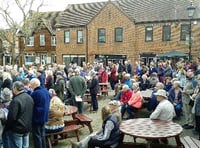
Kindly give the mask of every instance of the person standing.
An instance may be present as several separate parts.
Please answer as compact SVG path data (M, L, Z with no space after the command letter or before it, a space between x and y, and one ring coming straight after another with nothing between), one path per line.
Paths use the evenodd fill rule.
M50 96L49 92L46 89L46 88L40 86L40 82L37 78L33 78L30 82L30 86L33 90L32 94L31 95L33 99L34 103L32 123L32 131L34 146L34 148L44 148L46 147L45 134L45 124L48 120L49 116Z
M98 107L97 94L99 90L99 81L97 75L96 77L96 73L93 69L90 73L91 80L89 80L88 87L90 90L91 97L93 109L93 112L97 112L98 111Z
M65 86L66 86L65 81L63 77L63 73L60 71L59 70L56 74L56 82L54 88L57 95L61 100L64 100L64 96Z
M183 128L188 129L193 129L194 127L194 117L192 113L192 107L194 107L189 104L189 103L193 93L194 93L194 91L197 85L197 82L195 78L194 79L194 74L192 70L190 69L188 69L187 74L187 79L183 89L182 94L183 110L185 121L185 125L184 123Z
M29 146L29 132L31 131L32 127L32 121L33 109L34 103L32 98L31 97L31 96L24 92L24 86L22 82L18 81L15 81L13 85L13 92L14 96L9 106L9 108L8 115L3 134L3 144L4 148L28 148Z
M70 78L69 83L69 90L72 96L75 107L76 105L78 109L78 113L83 113L83 100L81 100L82 98L83 99L85 91L86 93L87 86L86 88L86 83L83 77L80 76L80 71L79 69L75 69L75 74L74 76ZM81 98L80 100L79 100L75 99L78 98L76 97Z

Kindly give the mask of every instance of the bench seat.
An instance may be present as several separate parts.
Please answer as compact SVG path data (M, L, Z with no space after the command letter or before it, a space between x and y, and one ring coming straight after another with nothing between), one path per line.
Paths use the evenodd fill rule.
M80 124L84 126L84 125L88 126L90 133L94 132L93 131L92 124L91 126L92 119L88 116L85 114L75 114L75 119L78 119L80 123Z
M180 139L185 148L200 148L200 140L198 140L195 138L188 136L184 136L186 137L181 137Z
M48 133L46 134L46 138L48 145L49 148L52 148L52 144L56 143L60 140L62 140L68 138L68 134L74 132L75 132L77 139L77 141L80 141L79 133L79 129L83 127L82 125L78 124L68 124L70 125L65 124L65 126L63 130L59 132L53 133Z

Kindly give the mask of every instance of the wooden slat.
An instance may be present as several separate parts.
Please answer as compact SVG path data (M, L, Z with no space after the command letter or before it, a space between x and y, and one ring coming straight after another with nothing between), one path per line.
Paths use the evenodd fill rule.
M188 136L181 138L181 141L185 147L186 148L200 148L200 141L192 137Z

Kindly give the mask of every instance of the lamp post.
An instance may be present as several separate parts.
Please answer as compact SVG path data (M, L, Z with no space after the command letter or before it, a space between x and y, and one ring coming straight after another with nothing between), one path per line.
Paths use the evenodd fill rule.
M192 41L192 32L191 23L191 19L192 19L196 8L194 7L192 1L188 7L187 7L189 22L189 55L188 53L189 57L189 62L191 59L191 55Z

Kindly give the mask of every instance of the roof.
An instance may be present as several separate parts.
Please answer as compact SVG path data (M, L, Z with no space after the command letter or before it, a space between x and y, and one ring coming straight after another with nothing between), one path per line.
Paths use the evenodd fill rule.
M55 28L54 27L57 22L57 19L59 15L61 12L62 11L56 11L52 12L42 12L41 15L41 20L42 20L44 24L53 35L55 31Z
M190 3L190 0L118 0L114 1L109 1L119 8L124 14L137 23L148 22L159 21L180 20L184 20L188 19L187 8L187 7ZM81 26L83 26L88 24L103 8L108 2L96 2L94 3L72 4L67 7L60 15L58 18L58 23L55 25L58 27ZM196 6L196 10L195 13L194 18L200 18L200 11L199 7L200 3L198 0L193 0L194 6Z
M89 23L94 16L105 6L107 2L97 2L95 3L90 3L78 4L74 4L68 5L68 7L63 11L65 12L61 13L59 18L58 19L58 23L55 25L60 27L71 26L83 26Z

